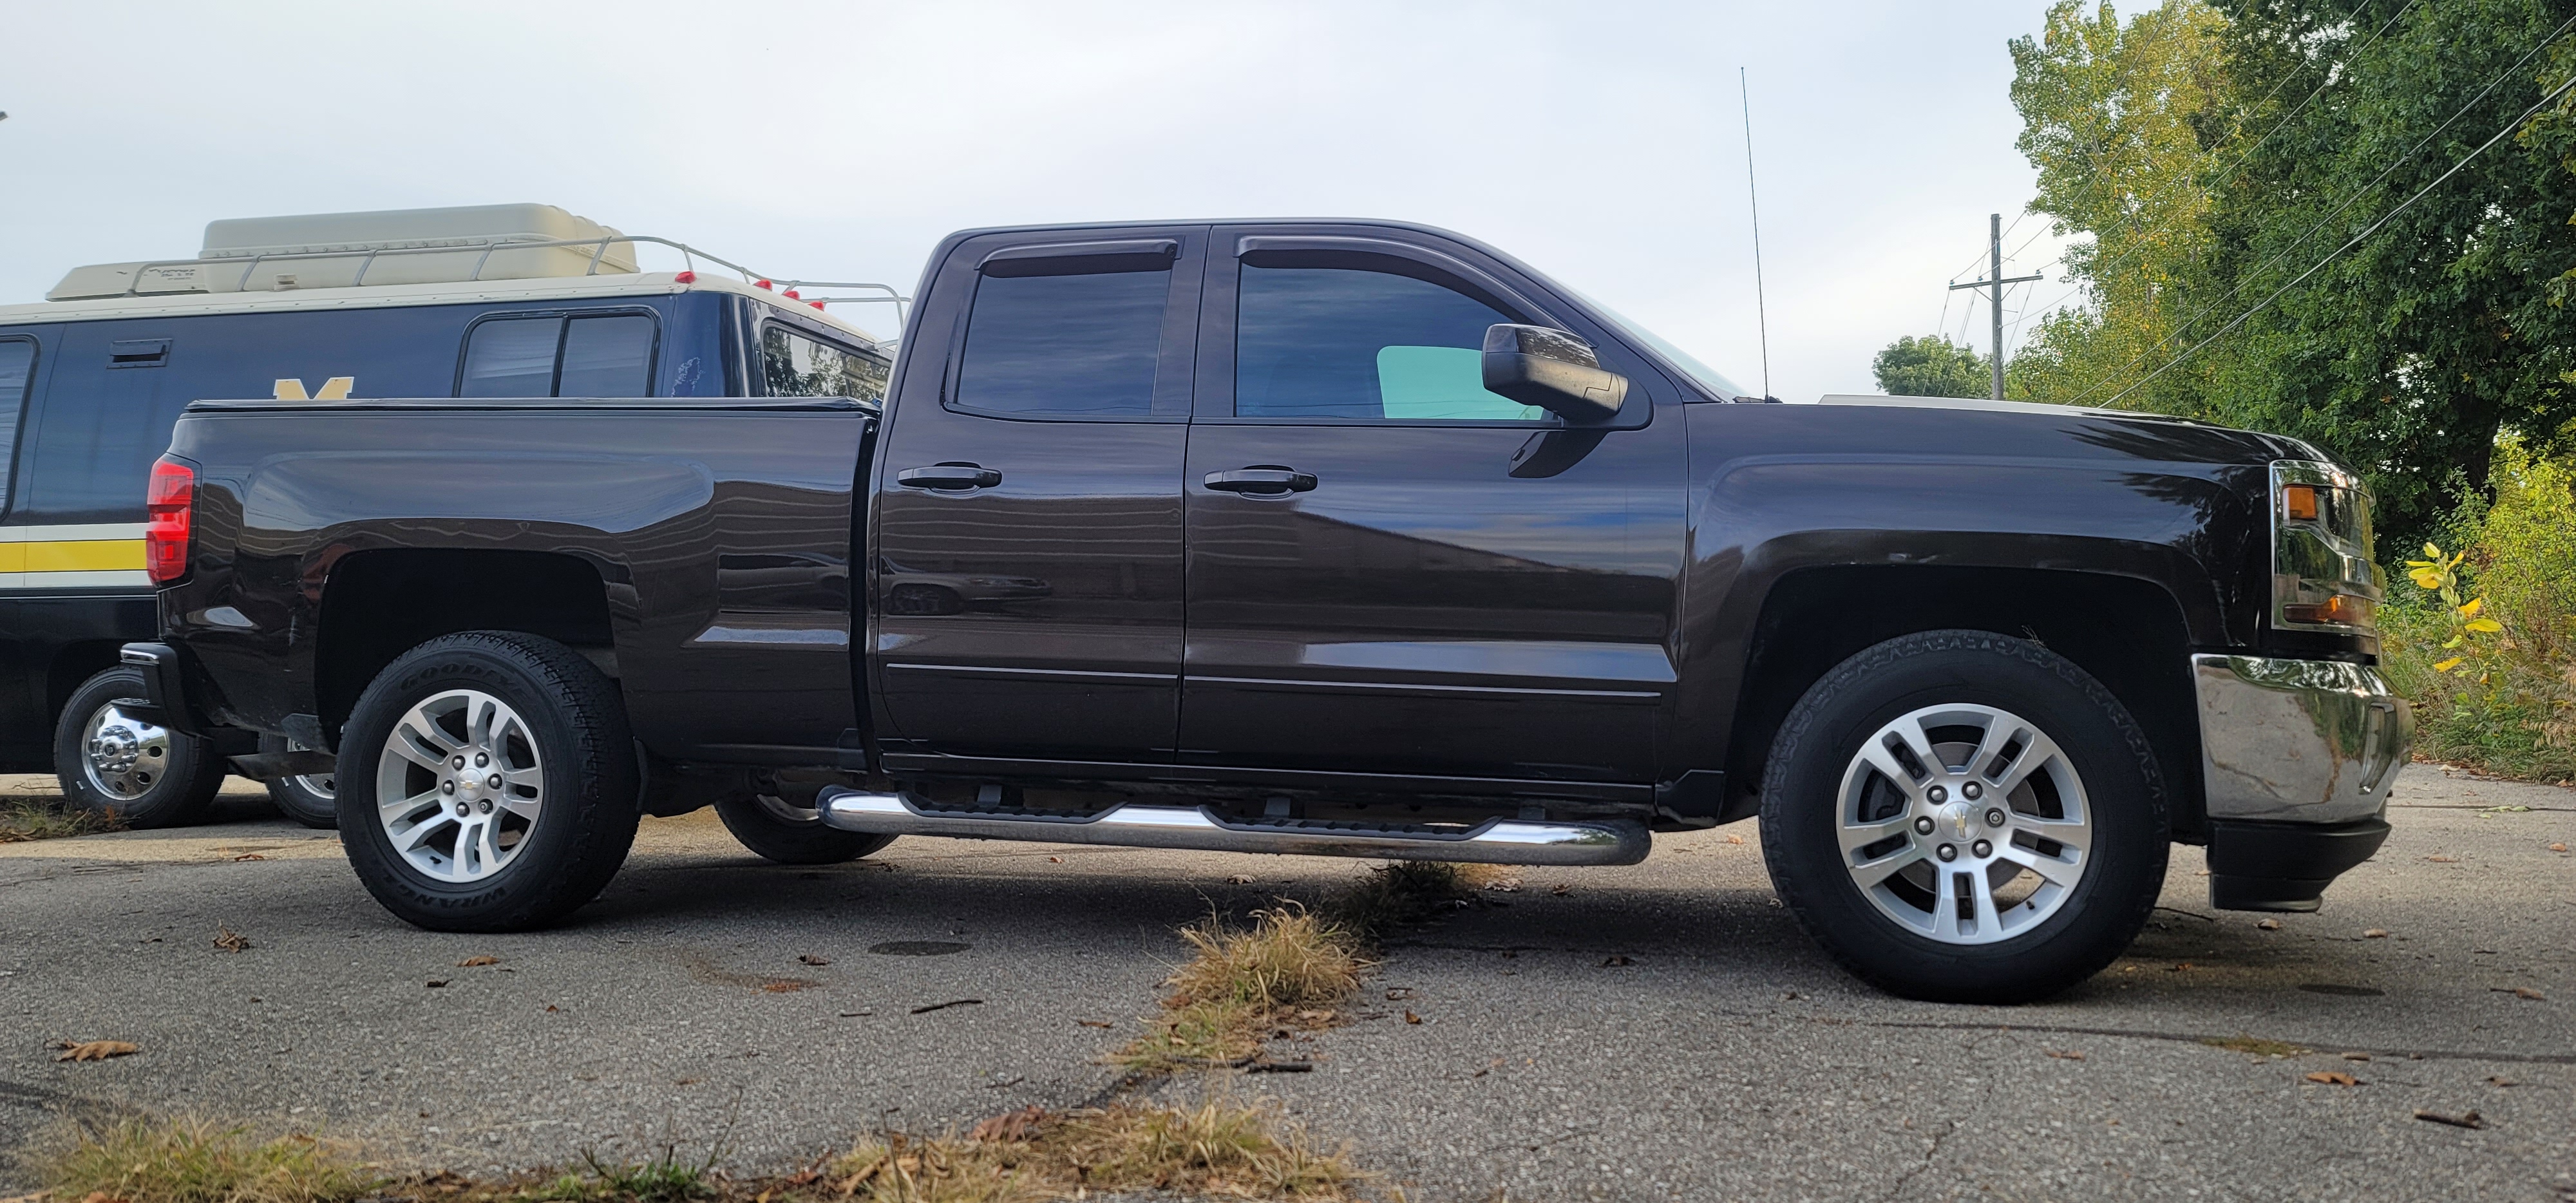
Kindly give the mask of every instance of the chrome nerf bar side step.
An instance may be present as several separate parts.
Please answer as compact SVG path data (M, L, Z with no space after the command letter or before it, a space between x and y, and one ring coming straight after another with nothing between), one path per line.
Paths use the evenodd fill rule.
M1540 866L1628 865L1644 860L1651 840L1642 823L1624 820L1565 822L1494 819L1460 832L1409 830L1365 824L1300 820L1225 821L1201 808L1126 804L1089 817L1058 817L920 809L903 795L863 793L833 786L819 798L825 823L840 829L875 834L903 834L1216 851L1362 857Z

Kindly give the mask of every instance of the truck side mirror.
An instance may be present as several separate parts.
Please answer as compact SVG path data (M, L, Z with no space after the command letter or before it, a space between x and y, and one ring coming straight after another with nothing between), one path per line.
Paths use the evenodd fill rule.
M1577 424L1605 422L1617 415L1630 385L1627 377L1601 368L1592 347L1570 332L1540 326L1498 323L1487 329L1480 360L1484 389L1523 404L1539 406Z

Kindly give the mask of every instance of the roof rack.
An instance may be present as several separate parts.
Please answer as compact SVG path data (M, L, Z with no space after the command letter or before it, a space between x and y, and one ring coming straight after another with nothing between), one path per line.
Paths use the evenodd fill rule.
M884 296L794 298L821 305L840 303L893 303L900 323L912 298L885 284L869 282L779 280L678 241L651 236L612 233L599 238L565 239L461 239L441 245L367 248L351 287L363 286L368 269L378 257L423 254L455 254L482 249L468 282L479 281L494 252L570 247L593 247L584 276L596 275L612 244L650 243L681 251L692 274L699 258L740 274L746 283L756 286L780 285L879 290ZM359 252L352 250L319 250L246 255L242 274L233 291L243 291L262 262L270 263L316 259L346 259ZM233 255L174 260L149 261L133 265L132 280L120 296L135 297L148 272L158 268L228 264Z

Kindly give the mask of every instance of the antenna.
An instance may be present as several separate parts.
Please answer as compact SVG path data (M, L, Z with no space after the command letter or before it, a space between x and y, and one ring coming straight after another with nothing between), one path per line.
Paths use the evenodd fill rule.
M1748 194L1751 210L1754 258L1757 292L1757 318L1760 341L1764 398L1771 399L1771 391L1768 370L1767 337L1767 303L1764 297L1759 234L1758 191L1755 185L1754 163L1749 110L1749 84L1746 79L1746 68L1739 66L1740 97L1742 106L1747 164Z

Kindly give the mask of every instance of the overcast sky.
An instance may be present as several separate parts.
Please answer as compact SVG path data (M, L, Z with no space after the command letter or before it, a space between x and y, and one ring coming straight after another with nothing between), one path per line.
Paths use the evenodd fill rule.
M0 1L0 303L35 301L74 264L194 255L206 221L223 217L522 201L556 204L626 231L680 239L780 276L891 281L909 291L934 240L953 228L1010 223L1176 217L1367 216L1423 221L1487 240L1654 329L1751 387L1762 385L1737 67L1749 67L1768 300L1771 392L1788 400L1871 390L1870 356L1897 335L1966 330L1984 347L1987 318L1942 287L1981 274L1988 212L2016 221L2034 174L2016 151L2006 39L2035 30L2043 0L1857 0L1851 3L879 4L139 4ZM2059 245L2035 215L2006 238L2011 275L2042 267ZM2054 266L2050 281L2018 290L2005 312L2065 293ZM890 323L856 307L843 312L873 329Z

